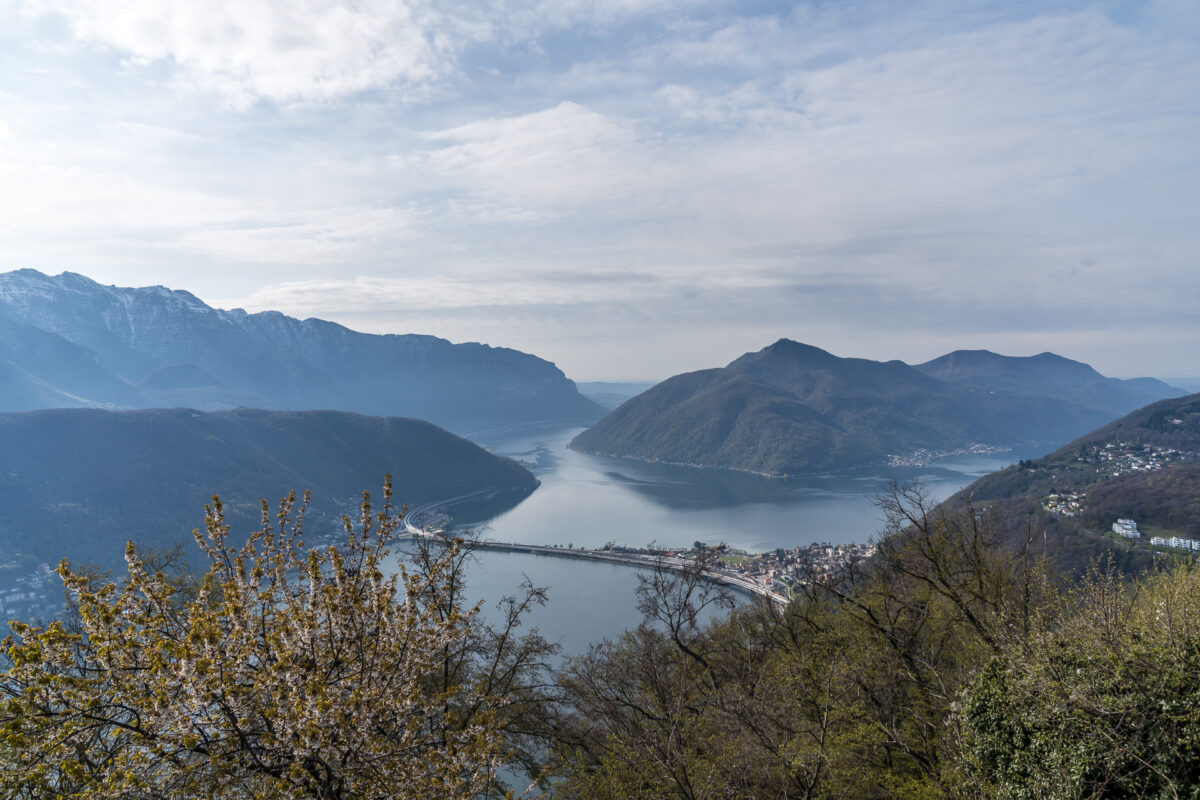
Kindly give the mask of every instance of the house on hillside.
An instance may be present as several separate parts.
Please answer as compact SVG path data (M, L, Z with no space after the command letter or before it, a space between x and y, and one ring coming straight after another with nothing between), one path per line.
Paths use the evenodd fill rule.
M1200 540L1182 538L1180 537L1152 537L1151 544L1157 546L1178 548L1195 551L1200 550Z
M1124 518L1120 518L1112 525L1112 530L1125 538L1136 539L1140 539L1141 535L1134 520Z

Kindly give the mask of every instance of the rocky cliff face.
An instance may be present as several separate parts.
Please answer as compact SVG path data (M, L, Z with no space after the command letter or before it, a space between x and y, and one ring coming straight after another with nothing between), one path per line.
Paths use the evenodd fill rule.
M0 274L0 411L59 406L138 408L179 405L207 409L253 406L272 408L323 408L423 418L462 433L520 424L553 421L591 422L602 414L552 363L519 351L474 343L456 344L431 336L364 334L318 319L298 320L276 312L251 313L213 309L188 292L157 287L127 288L101 285L77 273L48 276L30 269Z

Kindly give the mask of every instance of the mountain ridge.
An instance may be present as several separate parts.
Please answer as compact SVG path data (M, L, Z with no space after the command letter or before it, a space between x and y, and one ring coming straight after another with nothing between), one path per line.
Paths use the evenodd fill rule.
M126 539L161 546L186 538L191 530L203 524L202 506L219 493L237 536L258 526L260 498L273 505L290 491L313 491L312 534L332 533L342 512L356 516L362 490L378 490L386 473L393 475L397 503L421 504L486 490L515 504L539 484L521 464L489 453L471 442L421 420L330 411L278 411L255 409L203 412L186 409L112 411L97 409L46 409L20 413L0 413L0 502L7 511L0 521L0 553L26 555L52 564L62 557L108 563L121 555Z
M978 444L1032 446L1062 442L1115 416L1110 410L1050 391L1028 393L992 388L975 373L972 381L946 381L899 360L883 362L837 356L811 345L781 339L759 351L744 354L723 367L676 375L627 401L571 442L572 449L625 458L729 469L779 476L867 466L920 449L951 450ZM1093 372L1087 365L1069 362Z
M977 507L988 507L996 516L1011 548L1019 548L1030 530L1044 531L1036 546L1068 572L1082 572L1095 564L1097 559L1112 559L1115 566L1131 573L1150 567L1159 553L1146 541L1154 535L1200 539L1200 397L1199 393L1154 402L1086 433L1039 458L1029 459L981 477L945 502L951 508L961 505L969 496ZM1141 540L1124 539L1110 532L1117 518L1133 518L1145 529Z
M603 413L554 364L522 351L472 342L459 344L424 334L365 334L316 317L300 320L275 311L252 313L211 308L188 291L159 286L134 288L104 286L78 273L65 272L53 277L26 269L0 274L0 326L10 333L0 351L0 364L8 363L9 392L0 391L0 410L24 410L39 397L83 407L136 408L191 404L205 411L249 405L271 408L322 408L423 418L461 433L548 421L591 422ZM143 381L157 371L170 368L199 370L213 379L201 387L171 385L165 395ZM71 374L76 385L61 385L62 375L50 374L64 361L89 367L57 370ZM43 390L16 391L22 372ZM61 359L36 357L37 352L61 351Z
M1114 417L1168 396L1186 394L1187 391L1152 378L1119 379L1106 377L1089 365L1050 352L1024 357L1005 356L986 350L957 350L915 366L917 370L946 382L986 389L1028 394L1051 394L1112 412Z

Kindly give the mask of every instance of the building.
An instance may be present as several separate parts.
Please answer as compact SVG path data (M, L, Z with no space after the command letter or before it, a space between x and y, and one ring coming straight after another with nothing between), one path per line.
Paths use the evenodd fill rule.
M1185 549L1195 551L1200 549L1200 540L1172 537L1168 538L1162 537L1154 537L1150 540L1152 545Z
M1112 525L1112 530L1125 538L1136 539L1140 539L1141 535L1134 520L1124 518L1120 518Z

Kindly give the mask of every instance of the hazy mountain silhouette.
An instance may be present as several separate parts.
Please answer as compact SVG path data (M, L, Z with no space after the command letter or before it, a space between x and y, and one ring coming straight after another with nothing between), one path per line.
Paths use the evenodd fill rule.
M70 272L51 277L31 269L0 274L0 410L64 407L144 408L174 406L217 409L245 406L273 408L322 408L422 418L462 433L546 421L589 422L601 416L601 408L583 396L555 365L520 351L474 343L454 344L430 335L367 335L318 319L297 320L277 312L250 313L213 309L189 293L159 287L123 288L102 285Z
M363 489L376 494L387 472L393 474L397 502L419 504L485 490L513 505L535 488L538 481L523 467L424 421L328 411L269 411L254 409L213 412L180 409L113 412L93 409L59 409L0 414L0 541L5 557L29 556L55 564L60 557L110 563L121 558L126 540L158 544L190 539L190 531L203 525L203 505L219 492L238 535L258 526L260 498L274 504L290 491L313 493L312 533L336 531L336 519L345 512L356 518Z
M1039 395L1060 398L1108 412L1115 416L1167 397L1183 395L1186 391L1152 378L1118 379L1105 377L1089 365L1047 352L1028 357L1003 356L986 350L958 350L916 366L918 370L945 382L1018 394Z
M838 357L814 347L783 339L762 350L741 356L727 366L675 376L628 401L572 441L571 447L584 451L656 461L745 470L773 475L799 474L882 463L890 455L905 455L918 449L949 450L977 444L1020 446L1059 444L1105 422L1137 403L1115 412L1108 407L1075 399L1064 391L1019 392L973 385L970 381L947 382L899 361L882 362Z

